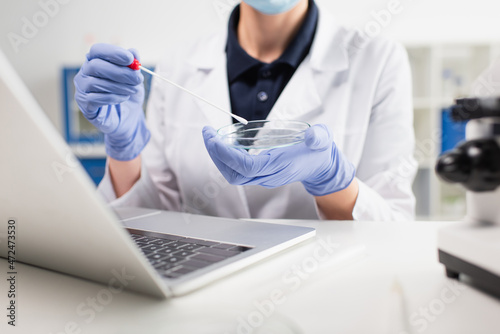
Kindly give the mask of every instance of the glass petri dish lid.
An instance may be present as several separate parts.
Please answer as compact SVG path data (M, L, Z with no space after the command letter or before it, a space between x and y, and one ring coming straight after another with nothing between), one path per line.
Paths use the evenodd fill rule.
M239 123L232 124L223 127L218 130L218 134L223 142L229 146L242 149L268 149L289 146L304 142L306 130L311 126L308 123L300 121L288 120L257 120L255 121L249 121L246 125Z

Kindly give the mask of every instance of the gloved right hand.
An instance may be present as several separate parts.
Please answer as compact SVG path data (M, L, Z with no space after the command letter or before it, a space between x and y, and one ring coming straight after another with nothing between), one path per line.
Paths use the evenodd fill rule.
M333 140L332 134L326 125L319 124L311 127L305 133L305 142L293 146L270 149L255 155L251 155L246 151L228 146L222 141L213 128L208 126L203 129L203 135L206 147L209 154L216 166L229 183L235 185L258 185L269 188L273 188L300 181L304 186L307 192L314 196L323 196L340 191L348 187L355 177L355 167L341 152Z
M75 99L83 114L89 121L105 135L106 154L115 160L126 161L131 160L137 157L150 139L150 133L146 126L142 107L144 99L143 75L138 71L128 68L135 58L139 60L139 56L136 50L132 49L127 50L119 47L107 44L96 44L91 47L90 52L86 55L87 59L74 79L75 89Z

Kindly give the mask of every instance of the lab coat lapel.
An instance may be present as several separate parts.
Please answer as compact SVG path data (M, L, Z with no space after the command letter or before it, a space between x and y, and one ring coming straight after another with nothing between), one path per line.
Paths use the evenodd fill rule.
M205 77L202 81L201 85L195 89L196 93L218 106L229 112L231 111L230 106L229 88L228 86L226 60L225 53L223 53L215 60L214 65L211 69L200 69ZM197 99L196 100L197 106L201 109L205 116L208 120L210 125L216 129L232 123L232 117L226 114L206 103Z
M345 35L344 31L326 11L320 10L318 21L318 26L315 37L309 54L301 63L276 102L267 119L276 119L305 120L310 118L310 114L315 112L320 113L323 111L321 94L319 90L321 87L321 82L325 83L334 78L335 74L343 71L347 69L349 64L347 53L344 47L343 39Z
M202 76L200 85L194 89L195 93L205 98L214 104L230 112L230 103L229 90L227 76L226 55L224 49L226 38L226 34L221 34L218 40L203 44L200 48L198 53L194 54L190 61L195 65ZM225 191L225 196L221 197L216 205L223 208L228 205L232 206L220 214L224 216L234 216L244 218L250 218L250 211L243 187L239 186L232 186L230 190ZM200 100L196 99L196 103L207 119L209 125L217 129L232 123L232 117L207 104ZM235 202L238 197L240 204Z
M320 109L322 103L320 97L316 88L316 84L313 77L313 71L310 67L309 61L304 60L298 68L284 89L267 118L271 120L277 119L294 120L303 120L309 113Z

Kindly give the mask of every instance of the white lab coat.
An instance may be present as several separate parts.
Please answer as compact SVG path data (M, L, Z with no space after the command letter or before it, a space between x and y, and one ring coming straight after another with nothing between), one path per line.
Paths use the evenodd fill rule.
M325 123L332 130L335 143L356 168L359 191L353 214L356 220L413 220L415 202L411 187L417 166L413 157L414 141L412 105L411 75L406 52L400 45L381 39L363 40L358 33L339 27L326 12L321 11L315 38L309 54L300 65L271 110L268 119L290 119L306 121L311 124ZM143 165L140 179L127 194L117 200L107 172L98 190L112 206L136 206L188 212L215 216L241 218L267 218L312 219L322 218L317 209L314 198L305 191L300 182L269 190L259 186L232 186L222 177L206 151L201 132L203 126L210 125L217 129L232 122L230 117L163 82L154 80L147 110L147 121L152 137L142 154ZM225 49L227 32L221 32L162 59L156 71L229 111L230 103L227 78Z

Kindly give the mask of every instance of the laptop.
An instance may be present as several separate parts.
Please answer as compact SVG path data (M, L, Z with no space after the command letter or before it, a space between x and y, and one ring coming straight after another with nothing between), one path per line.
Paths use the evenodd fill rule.
M105 284L112 291L127 289L162 298L185 294L315 236L315 230L311 228L281 225L138 208L111 209L98 194L93 183L71 151L69 147L55 129L1 51L0 54L0 256L13 260L18 261ZM8 225L15 228L15 238L8 239ZM15 254L8 251L8 246L15 246Z

